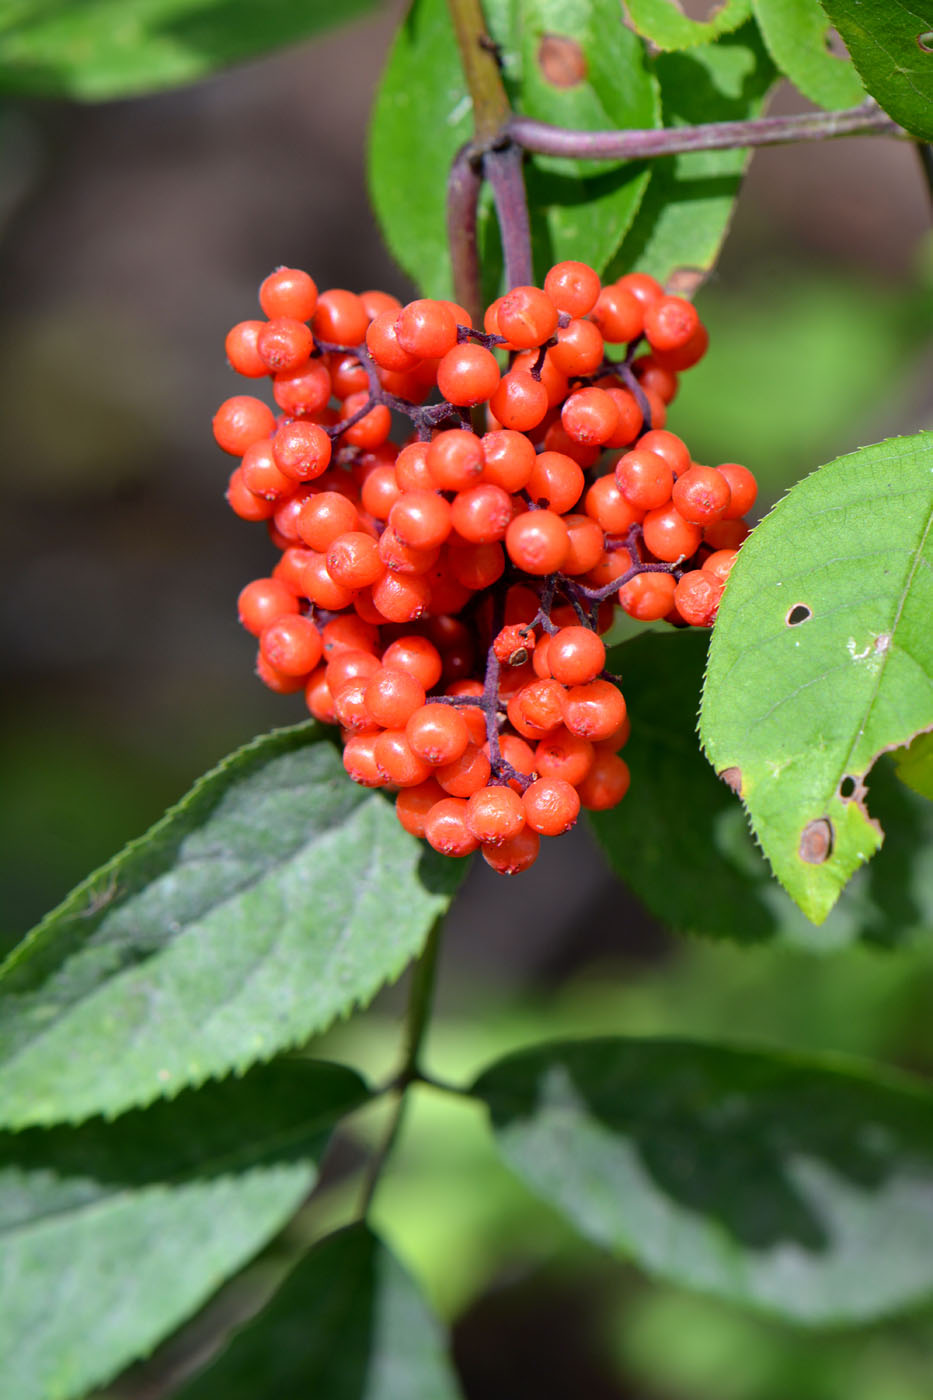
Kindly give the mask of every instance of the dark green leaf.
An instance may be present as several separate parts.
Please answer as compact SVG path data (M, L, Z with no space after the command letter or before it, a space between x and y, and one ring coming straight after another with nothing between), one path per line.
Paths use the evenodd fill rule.
M897 774L901 781L918 793L933 801L933 734L925 733L918 736L905 750L901 750L897 756Z
M898 784L887 762L872 773L871 800L891 838L877 859L857 874L818 934L773 878L769 866L751 838L740 804L704 759L694 727L707 647L707 634L691 631L677 634L647 633L613 650L608 668L621 676L633 731L624 755L633 773L630 793L618 807L590 819L615 871L657 917L679 932L745 941L781 940L820 947L840 947L858 938L879 943L903 943L933 928L933 808Z
M320 1396L322 1400L455 1400L460 1393L447 1360L441 1330L410 1277L367 1226L359 1222L327 1238L315 1246L290 1273L266 1309L237 1333L217 1361L178 1394L178 1400L288 1400L301 1396Z
M377 0L341 0L339 6L324 0L204 0L60 0L18 0L0 20L0 92L96 100L123 97L194 81L221 67L313 35L372 10Z
M461 876L462 865L436 856L400 828L390 801L347 780L337 751L312 724L269 734L237 752L199 782L155 827L77 889L11 955L0 976L0 1123L13 1128L112 1113L250 1064L301 1042L372 995L418 953Z
M751 12L751 0L726 0L713 8L713 16L704 22L686 17L678 0L626 0L626 5L633 25L637 32L664 50L682 49L716 39L719 35L735 30L747 20Z
M429 296L449 296L452 291L445 213L446 179L454 154L472 135L472 116L446 0L417 0L399 31L376 99L370 135L369 176L372 199L389 246L401 264ZM484 7L490 32L500 46L504 79L516 111L554 123L588 129L655 126L658 122L657 94L640 42L624 25L617 0L493 0ZM604 268L634 216L649 177L643 165L568 161L534 157L527 166L536 270L541 277L553 260L572 256ZM548 80L549 64L545 38L577 57L583 77L565 86ZM491 243L488 227L480 235Z
M933 432L875 444L834 461L795 486L745 542L730 578L712 640L702 708L701 734L716 771L733 769L756 834L776 874L806 915L818 924L826 916L849 877L881 844L882 834L865 810L863 782L878 753L905 744L933 720Z
M483 1074L473 1089L488 1103L500 1152L527 1185L564 1213L591 1241L634 1258L648 1270L682 1284L814 1325L857 1322L913 1304L933 1294L933 1095L908 1080L838 1064L692 1042L608 1039L543 1046L507 1057Z
M678 292L692 293L712 269L722 244L749 155L747 149L686 154L653 161L651 183L632 226L605 276L608 280L631 270L647 271ZM736 33L686 53L661 54L654 67L661 86L664 125L677 126L717 121L749 119L759 114L776 73L755 25L750 23Z
M251 1070L243 1079L215 1083L108 1123L97 1118L79 1126L0 1134L0 1229L4 1238L0 1290L0 1353L3 1357L3 1392L17 1400L70 1400L107 1379L174 1329L283 1226L315 1183L319 1161L336 1120L366 1100L366 1089L356 1074L339 1066L283 1061Z
M831 26L818 0L754 0L755 15L769 50L777 66L806 97L825 108L834 109L855 105L865 98L864 88L852 63L847 56L833 53L827 43Z
M929 0L821 0L824 9L845 43L866 89L893 118L913 134L927 141L933 140L933 3Z

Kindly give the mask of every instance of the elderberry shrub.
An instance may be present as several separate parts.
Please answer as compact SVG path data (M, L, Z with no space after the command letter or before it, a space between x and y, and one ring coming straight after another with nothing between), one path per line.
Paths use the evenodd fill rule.
M277 693L303 691L312 716L341 728L345 769L356 783L395 791L399 822L445 855L464 856L479 848L493 869L512 875L532 865L541 839L570 829L582 808L601 810L617 805L629 787L629 770L619 753L630 733L624 698L605 668L604 634L618 605L634 618L710 627L757 492L753 475L741 465L701 466L664 423L681 373L704 356L709 338L693 306L644 274L628 274L605 288L591 267L569 260L550 268L542 288L518 286L489 306L480 331L454 302L421 298L404 306L383 292L319 291L307 272L282 267L263 281L258 300L267 319L242 321L225 338L228 361L245 378L269 378L278 413L253 395L229 397L214 416L214 436L223 450L241 459L230 479L226 498L239 517L265 522L280 556L269 577L249 582L239 596L239 620L258 640L257 674ZM410 420L411 434L402 445L390 440L393 412Z

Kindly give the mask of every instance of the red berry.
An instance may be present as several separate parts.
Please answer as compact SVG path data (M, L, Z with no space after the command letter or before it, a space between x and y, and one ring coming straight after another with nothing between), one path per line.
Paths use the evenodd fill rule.
M655 621L666 617L673 606L675 580L671 574L658 571L640 573L620 587L618 596L620 605L627 614L641 621Z
M239 621L249 632L258 637L266 627L285 614L297 614L299 609L297 597L282 581L272 578L260 578L246 585L241 591L238 598L238 611Z
M284 474L296 481L312 480L320 476L328 469L332 453L331 439L321 426L315 423L295 419L283 423L278 427L272 440L272 450L277 465Z
M418 679L426 691L433 689L440 679L442 671L442 663L440 654L432 642L423 636L407 635L396 639L386 649L383 655L383 664L410 673Z
M543 451L536 456L534 466L526 487L529 497L535 505L545 507L561 516L579 502L585 483L583 470L573 458L561 452Z
M500 334L504 335L514 347L521 349L539 346L553 335L558 323L558 309L545 291L533 286L519 286L514 288L499 301L497 308L497 321Z
M399 344L411 354L423 359L430 358L439 359L457 344L457 320L449 305L443 302L429 299L419 299L408 304L398 315L396 323L396 332Z
M300 321L309 321L313 315L317 304L318 294L316 284L306 272L296 269L281 267L264 279L259 289L259 301L263 311L269 318L290 317Z
M258 351L257 340L266 323L257 320L239 322L230 329L225 340L225 351L232 368L245 377L258 378L267 374L268 370Z
M395 502L389 514L389 524L402 542L418 549L428 550L440 546L447 538L451 529L451 507L447 500L435 491L427 490L404 491Z
M580 801L576 788L562 779L542 777L533 782L525 791L522 797L525 819L529 827L542 835L557 836L568 830L574 825L580 810Z
M486 786L473 793L468 800L467 822L474 836L485 845L499 845L519 834L525 826L525 814L521 797L508 786Z
M490 409L503 428L525 432L532 430L542 422L548 410L548 395L545 386L526 369L514 368L504 375L490 398Z
M287 372L305 364L314 348L314 342L310 329L301 321L286 317L277 317L266 324L257 336L257 348L259 355L269 372Z
M703 531L701 527L685 520L672 503L662 508L648 511L642 525L644 544L658 560L673 563L693 556L703 539Z
M645 512L660 508L670 500L674 480L672 471L667 462L657 454L639 446L621 457L616 463L614 475L621 494L630 505Z
M630 783L630 774L627 764L617 754L603 750L597 750L591 770L577 788L582 807L596 811L607 810L617 805L625 795Z
M252 444L270 436L275 429L275 417L266 404L252 396L238 395L227 399L217 410L212 423L215 439L224 452L241 457Z
M470 741L470 732L466 720L458 707L430 701L413 710L406 723L406 734L413 751L435 767L452 763L463 755Z
M700 465L694 465L681 475L673 485L672 502L682 517L689 522L702 526L724 517L728 510L731 500L731 491L728 481L717 469Z
M439 490L459 491L474 483L483 471L484 463L482 441L470 431L455 429L439 433L431 442L427 454L427 465L435 486Z
M330 289L319 296L313 319L314 333L323 340L354 348L362 343L370 319L359 296L345 289Z
M553 677L564 685L578 686L595 679L605 667L605 645L594 632L584 626L569 626L561 629L551 636L548 649L548 663Z
M428 813L424 823L424 835L430 845L441 854L454 857L463 857L476 850L479 843L473 835L468 824L468 803L461 798L445 797L434 805Z
M635 339L642 334L644 322L644 308L636 296L627 288L616 285L603 288L593 310L591 318L599 328L606 341L616 344L626 343Z
M500 379L500 370L494 355L482 346L465 342L448 351L440 360L437 370L437 384L441 394L450 403L458 406L469 407L488 400L496 390Z
M566 401L561 412L562 425L570 437L586 445L603 445L610 439L618 426L619 412L617 405L605 390L597 387L590 387L574 391Z
M692 304L683 298L675 296L664 296L655 302L645 311L644 322L645 333L654 350L665 352L679 349L687 343L700 324L698 315Z
M678 581L674 593L674 605L685 622L695 626L711 626L715 620L724 585L714 574L704 568L685 572Z
M509 525L505 539L507 552L514 563L525 572L539 577L560 570L569 549L569 538L566 525L561 517L550 510L535 510L525 512L515 517Z
M514 875L522 872L530 867L536 860L540 850L540 838L537 832L527 826L516 835L496 845L486 843L482 847L482 853L485 861L500 874Z
M723 463L715 469L727 480L731 493L731 502L721 518L725 520L742 519L754 506L757 495L757 483L753 474L746 468L736 463Z
M568 260L554 265L547 273L544 282L544 290L557 309L574 317L585 317L595 305L601 289L600 279L596 272L586 264L578 261Z
M297 676L308 675L318 663L322 655L323 648L320 635L312 620L299 615L287 614L279 617L264 628L260 636L260 650L267 661L275 670L286 675Z
M421 784L400 790L396 799L396 814L403 828L411 834L418 837L425 837L426 820L430 811L437 803L446 799L446 795L433 778Z

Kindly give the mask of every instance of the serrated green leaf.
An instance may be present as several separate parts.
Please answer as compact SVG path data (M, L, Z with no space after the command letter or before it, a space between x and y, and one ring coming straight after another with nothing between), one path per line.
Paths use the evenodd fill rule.
M846 56L833 53L828 46L827 39L831 26L818 0L754 0L755 15L770 53L776 65L808 100L829 109L839 109L854 105L865 99L865 91L853 64Z
M933 432L870 446L832 462L794 487L744 544L722 603L711 646L701 714L701 735L716 771L733 769L757 836L779 879L810 919L824 920L850 875L881 845L882 834L866 813L862 784L878 753L904 744L933 723Z
M933 809L898 784L888 763L877 767L872 773L871 800L891 838L876 860L857 874L818 933L770 874L770 868L749 834L743 812L729 788L718 779L701 752L695 726L709 634L692 631L674 634L647 633L612 650L606 666L621 677L633 731L624 755L633 774L630 794L614 809L590 818L613 869L652 912L677 932L749 942L777 940L813 947L838 948L858 939L900 945L933 929Z
M910 1080L834 1063L686 1041L636 1041L619 1038L543 1045L505 1058L484 1073L472 1090L488 1103L499 1151L521 1179L599 1245L634 1258L650 1272L696 1289L813 1325L858 1322L911 1305L933 1294L933 1095Z
M269 1304L254 1320L237 1332L217 1361L178 1393L177 1400L275 1400L314 1394L324 1400L456 1400L460 1392L448 1362L441 1330L409 1275L365 1224L359 1222L321 1241L295 1266Z
M823 8L844 41L866 89L887 112L908 131L926 141L933 140L933 0L821 0Z
M78 4L30 0L16 0L0 18L0 93L60 96L92 101L124 97L195 81L219 68L291 42L307 38L374 9L377 0L343 0L339 7L326 0L266 0L259 6L251 0L83 0Z
M713 268L726 234L749 154L747 149L690 153L652 161L652 179L634 222L606 273L606 281L632 270L646 271L679 293L692 294ZM759 114L776 75L756 25L749 23L738 32L687 53L659 55L654 69L660 85L665 126L678 126L717 121L751 119Z
M446 0L417 0L398 32L376 99L370 131L369 178L371 196L387 242L399 262L429 296L450 296L452 291L446 230L446 178L455 153L472 136L472 114ZM490 32L500 48L504 81L516 110L540 120L586 129L657 126L658 98L641 43L623 24L617 0L491 0L484 8ZM541 277L555 259L573 257L604 268L634 217L650 175L642 163L581 162L534 156L526 165L536 272ZM566 87L549 80L546 41L577 54L584 76ZM491 242L489 227L482 228L480 241ZM485 205L484 226L493 217Z
M444 861L402 830L386 797L349 782L336 749L310 724L275 732L239 750L197 784L158 824L72 893L11 955L0 974L0 1124L10 1127L78 1120L95 1113L112 1114L269 1057L304 1040L373 995L418 953L462 875L462 862Z
M906 749L900 751L896 756L896 769L897 775L903 783L924 797L933 800L933 733L920 734Z
M694 20L685 15L677 0L624 0L634 29L664 51L681 49L708 42L723 34L736 30L750 17L753 0L725 0L715 8L711 17L705 21Z
M19 1400L71 1400L106 1380L177 1327L284 1225L314 1184L319 1163L335 1121L367 1100L365 1086L353 1071L334 1065L282 1061L253 1070L242 1079L215 1083L108 1123L97 1118L79 1126L0 1134L0 1229L4 1239L0 1287L0 1340L4 1393Z

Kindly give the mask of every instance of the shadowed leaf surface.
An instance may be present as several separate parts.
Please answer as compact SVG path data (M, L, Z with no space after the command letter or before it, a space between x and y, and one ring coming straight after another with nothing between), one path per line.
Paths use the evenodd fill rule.
M0 974L0 1124L18 1127L113 1113L251 1063L303 1041L373 994L416 956L463 875L463 864L437 857L400 828L390 800L347 779L337 750L309 723L273 733L232 754L147 833L75 890L11 955Z
M506 1057L481 1075L473 1089L488 1103L499 1152L527 1185L566 1215L586 1237L678 1283L814 1325L860 1321L913 1304L933 1293L933 1097L913 1082L827 1062L691 1042L606 1040L544 1045Z
M327 0L264 0L259 6L251 0L80 0L17 0L0 19L0 92L70 97L93 101L129 96L194 81L215 70L281 45L304 39L374 9L377 0L342 0L338 6Z
M334 1065L283 1062L254 1069L242 1079L212 1084L107 1123L97 1118L79 1126L0 1134L0 1227L4 1239L0 1275L0 1352L4 1359L4 1393L19 1400L68 1400L105 1381L180 1324L282 1227L311 1189L334 1122L367 1099L366 1087L355 1073Z
M267 1307L236 1334L216 1362L179 1392L177 1400L276 1400L316 1394L327 1400L456 1400L460 1393L447 1358L441 1330L409 1275L365 1224L358 1223L322 1240L295 1266Z

